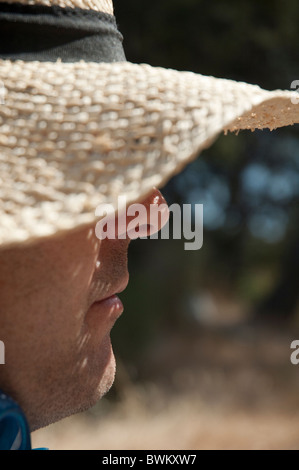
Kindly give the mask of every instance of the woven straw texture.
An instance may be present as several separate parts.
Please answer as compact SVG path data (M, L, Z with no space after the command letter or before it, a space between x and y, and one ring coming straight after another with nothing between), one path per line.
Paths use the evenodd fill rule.
M95 208L102 203L117 203L117 196L125 194L128 203L139 201L155 187L161 187L173 175L178 172L203 149L210 145L220 132L229 130L273 128L299 123L299 105L291 103L299 99L297 93L279 91L267 92L253 85L194 74L128 63L99 64L80 62L74 64L0 61L0 78L2 85L2 103L0 107L0 243L3 247L22 242L30 242L42 236L49 236L95 221Z
M112 0L16 0L0 0L0 3L17 3L25 5L38 5L51 6L55 5L63 8L65 7L87 9L98 11L110 14L113 14L113 9Z

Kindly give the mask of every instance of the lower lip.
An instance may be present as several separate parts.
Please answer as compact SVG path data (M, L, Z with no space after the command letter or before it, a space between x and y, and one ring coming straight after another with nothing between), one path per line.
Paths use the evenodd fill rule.
M107 318L110 318L114 320L118 318L122 313L124 309L124 307L121 301L118 296L114 295L110 297L101 301L95 302L92 306L92 308L96 308L103 312Z

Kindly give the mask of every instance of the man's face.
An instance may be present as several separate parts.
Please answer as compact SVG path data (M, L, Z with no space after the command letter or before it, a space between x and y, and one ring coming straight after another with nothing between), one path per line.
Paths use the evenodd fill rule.
M115 362L110 340L110 331L123 309L121 302L115 294L120 293L128 284L127 257L129 238L98 240L95 235L94 224L72 232L25 247L6 250L0 253L0 337L5 344L6 364L0 368L0 387L19 402L26 414L31 428L33 430L90 407L109 390L113 382L115 373ZM156 189L144 202L145 206L166 203L160 193ZM162 228L158 225L155 230Z

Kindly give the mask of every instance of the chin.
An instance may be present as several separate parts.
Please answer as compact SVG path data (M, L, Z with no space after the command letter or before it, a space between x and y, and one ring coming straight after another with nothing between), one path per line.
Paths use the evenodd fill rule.
M105 395L106 395L114 383L116 370L116 363L110 339L108 336L107 338L102 346L101 355L100 353L101 360L99 361L99 356L98 352L94 355L94 359L90 361L89 366L87 360L86 371L82 371L82 375L79 379L81 384L81 393L77 393L77 397L81 396L79 407L79 411L85 410L93 406Z
M40 407L36 408L34 414L28 413L29 423L31 432L76 414L87 410L96 405L99 400L109 391L114 382L116 370L116 363L114 354L112 348L110 337L107 337L100 348L85 355L80 367L76 374L65 375L66 380L61 382L52 393L47 402L47 406L42 408Z
M115 379L116 369L116 364L115 357L111 347L111 356L101 380L99 384L98 391L98 397L96 398L96 402L100 399L106 394L107 394L113 384Z

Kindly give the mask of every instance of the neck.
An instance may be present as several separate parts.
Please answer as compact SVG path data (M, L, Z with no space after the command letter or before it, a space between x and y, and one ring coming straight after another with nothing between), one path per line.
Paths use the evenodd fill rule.
M88 9L110 14L113 15L113 7L112 0L0 0L0 2L11 3L18 3L26 5L42 5L49 6L56 5L62 7L66 7Z

